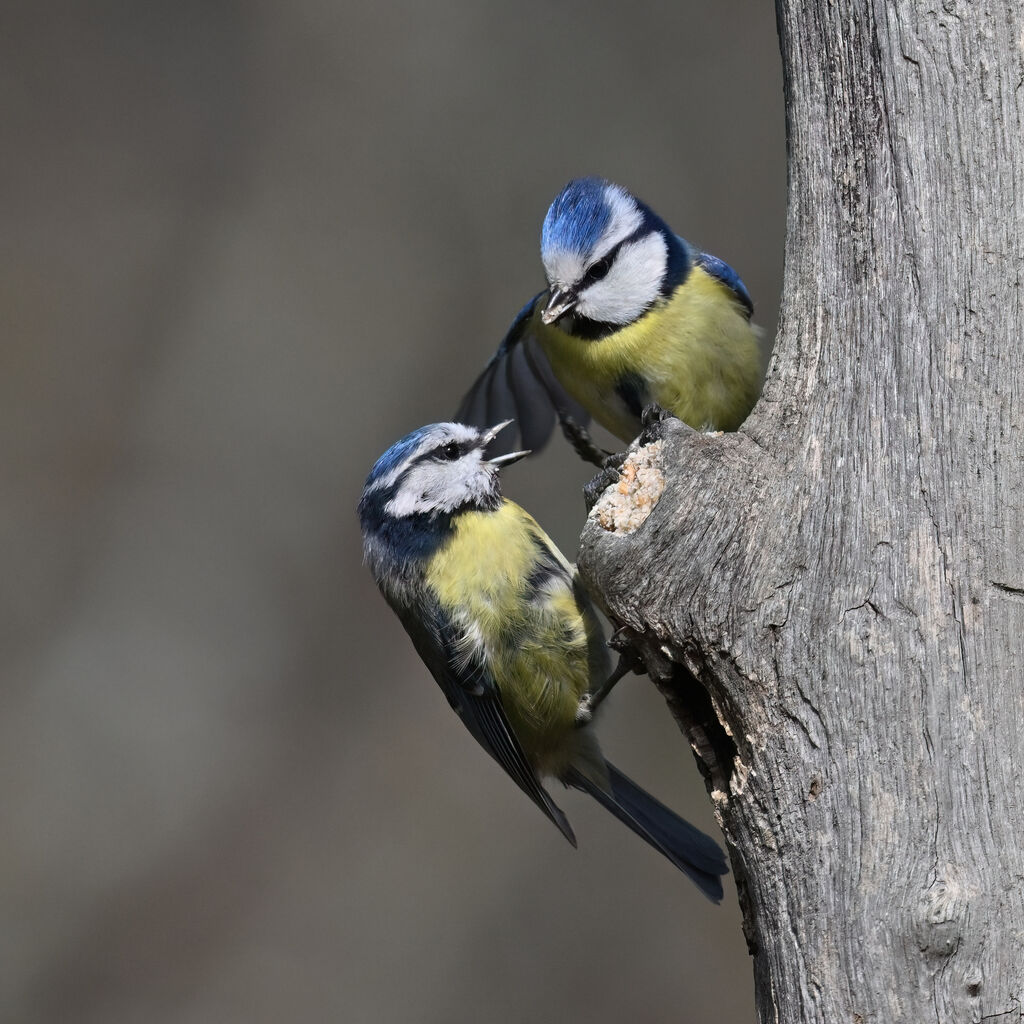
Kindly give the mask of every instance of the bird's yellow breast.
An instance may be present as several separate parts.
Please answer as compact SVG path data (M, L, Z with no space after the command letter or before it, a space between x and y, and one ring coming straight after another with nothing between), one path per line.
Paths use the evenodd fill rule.
M505 712L527 756L543 774L559 774L572 749L566 743L575 729L575 715L580 699L590 686L592 642L600 643L600 627L590 607L574 590L572 569L532 516L507 499L495 512L467 511L454 517L452 538L433 556L425 576L443 608L461 630L466 658L482 657L492 673ZM550 575L538 590L530 579L543 554L557 559L564 572Z
M574 337L554 326L544 326L537 317L535 330L560 384L604 426L623 440L631 440L638 433L639 423L615 387L630 374L644 382L651 400L697 429L737 430L758 398L762 377L762 356L757 332L729 289L696 265L669 299L659 302L640 319L601 339L589 340Z

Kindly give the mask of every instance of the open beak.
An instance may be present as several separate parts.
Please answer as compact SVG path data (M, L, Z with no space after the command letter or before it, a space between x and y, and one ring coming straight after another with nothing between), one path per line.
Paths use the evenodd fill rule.
M498 424L491 428L483 435L482 440L483 446L486 447L501 431L514 422L512 418Z
M487 464L494 467L501 468L514 463L531 454L529 449L510 453L488 460Z
M549 325L555 322L562 316L576 305L579 300L578 295L569 289L557 289L552 292L545 308L541 313L541 319L544 324Z
M517 461L532 453L528 450L523 450L502 455L487 461L488 465L501 468ZM485 433L483 437L483 441L484 447L492 441L497 434L514 421L511 418L495 426Z

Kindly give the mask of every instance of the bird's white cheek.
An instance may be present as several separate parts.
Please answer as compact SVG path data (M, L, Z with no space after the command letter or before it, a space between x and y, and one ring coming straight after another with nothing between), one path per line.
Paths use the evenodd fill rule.
M460 480L452 474L450 466L427 462L408 471L397 493L386 506L387 513L397 518L423 513L447 510L461 499L463 488Z
M620 248L608 275L582 292L577 309L585 316L593 320L621 324L628 324L643 314L657 298L667 267L667 244L658 232Z

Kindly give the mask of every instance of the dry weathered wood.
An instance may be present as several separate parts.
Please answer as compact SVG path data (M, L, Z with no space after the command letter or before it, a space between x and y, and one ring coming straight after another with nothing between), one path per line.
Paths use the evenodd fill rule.
M1024 8L1019 1L777 0L786 87L790 187L784 303L775 357L762 401L740 433L715 438L670 425L660 459L668 486L649 519L632 535L608 532L592 517L584 534L580 567L617 622L629 625L706 772L730 848L753 954L760 1019L766 1022L958 1022L1024 1019L1024 658Z

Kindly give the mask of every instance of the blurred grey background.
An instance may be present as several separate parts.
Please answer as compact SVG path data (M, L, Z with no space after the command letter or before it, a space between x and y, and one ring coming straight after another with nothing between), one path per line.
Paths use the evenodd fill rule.
M711 907L681 875L580 794L559 795L581 840L575 853L462 730L362 567L354 504L370 464L410 428L448 416L522 303L542 286L537 237L546 206L569 177L598 172L637 190L681 233L737 266L755 298L760 323L774 331L784 231L784 126L773 5L737 0L546 3L169 0L82 3L6 4L0 38L2 402L3 685L0 691L0 1019L23 1022L483 1022L752 1021L752 983L731 878L723 907ZM718 832L692 756L649 682L623 682L605 718L605 749L620 766L707 829ZM532 510L569 554L576 549L587 469L562 444L508 473L507 492Z

